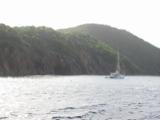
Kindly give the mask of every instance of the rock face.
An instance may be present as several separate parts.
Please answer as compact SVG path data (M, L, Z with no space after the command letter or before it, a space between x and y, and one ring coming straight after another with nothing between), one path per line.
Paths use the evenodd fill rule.
M124 56L142 72L137 72L137 74L156 75L160 75L160 49L155 47L134 35L124 30L118 29L108 26L104 25L92 24L85 24L83 25L82 25L72 28L60 30L58 31L65 33L81 33L90 35L92 38L96 39L100 42L107 44L113 48L114 49L119 49L120 53Z
M77 33L71 34L64 34L56 31L50 28L42 27L18 27L12 28L3 24L0 24L0 76L13 76L34 75L38 75L53 74L64 75L87 74L109 74L110 72L115 70L116 62L116 51L109 46L105 43L100 42L93 38L88 35L81 34ZM131 62L126 57L122 55L121 58L121 64L125 73L129 74L136 74L140 72L139 68Z

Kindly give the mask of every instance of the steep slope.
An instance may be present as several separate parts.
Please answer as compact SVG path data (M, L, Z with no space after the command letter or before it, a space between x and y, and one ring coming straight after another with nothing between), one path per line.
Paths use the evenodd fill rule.
M0 76L12 76L33 75L56 74L62 75L69 74L67 75L80 74L108 74L114 70L116 61L116 55L114 50L106 44L103 44L99 42L87 35L79 34L64 34L57 32L51 28L41 27L33 27L35 26L27 27L18 27L12 28L3 24L0 24ZM135 74L140 70L131 63L124 57L122 57L122 66L127 74Z
M85 24L72 28L60 30L59 31L66 33L79 33L88 34L99 41L106 43L115 49L119 49L120 53L127 57L127 59L140 68L142 72L141 74L159 75L160 73L160 49L157 48L141 39L134 35L124 30L114 28L109 26L96 24Z

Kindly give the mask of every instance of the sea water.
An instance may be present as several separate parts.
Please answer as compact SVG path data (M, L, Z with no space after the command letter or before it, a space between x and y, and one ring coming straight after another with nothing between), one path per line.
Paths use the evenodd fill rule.
M160 77L146 76L128 76L124 79L111 79L104 76L29 76L31 77L7 78L0 78L0 120L71 120L134 120L160 120Z

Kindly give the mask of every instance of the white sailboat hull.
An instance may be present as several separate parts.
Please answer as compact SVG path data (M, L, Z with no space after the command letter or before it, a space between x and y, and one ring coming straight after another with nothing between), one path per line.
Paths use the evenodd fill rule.
M119 73L111 73L109 77L113 79L124 79L125 77L125 76Z
M115 72L110 74L110 78L119 79L124 79L125 76L118 71Z

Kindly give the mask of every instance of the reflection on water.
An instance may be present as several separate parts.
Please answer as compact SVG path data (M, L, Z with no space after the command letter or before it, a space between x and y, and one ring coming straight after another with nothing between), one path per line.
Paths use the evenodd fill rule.
M71 120L69 119L76 120L160 120L160 77L142 77L127 77L123 80L115 80L107 78L103 76L32 76L34 77L16 78L0 78L0 120Z

